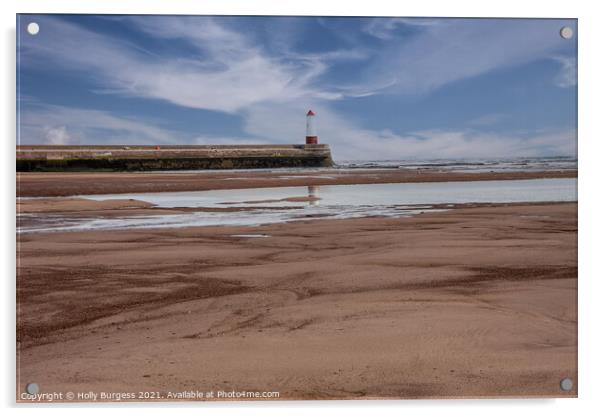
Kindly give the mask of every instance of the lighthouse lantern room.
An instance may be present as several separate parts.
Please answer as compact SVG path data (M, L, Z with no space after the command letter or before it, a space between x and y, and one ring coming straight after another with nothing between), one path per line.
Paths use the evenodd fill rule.
M315 127L315 113L310 109L306 115L306 144L318 144L318 138Z

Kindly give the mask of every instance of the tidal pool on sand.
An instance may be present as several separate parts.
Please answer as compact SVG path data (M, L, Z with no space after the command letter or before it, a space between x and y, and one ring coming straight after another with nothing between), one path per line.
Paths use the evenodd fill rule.
M204 211L170 215L154 215L111 218L73 218L63 217L64 221L60 221L61 215L45 216L35 215L37 221L32 221L33 225L20 227L19 232L130 228L152 228L225 225L244 225L248 226L318 218L352 218L374 216L407 216L434 210L432 205L438 205L438 210L442 209L441 205L471 203L558 202L560 201L577 201L577 180L573 178L545 179L457 182L439 182L314 186L217 190L211 191L92 195L79 196L90 200L133 199L152 203L158 208L184 208L233 209L226 211L208 212Z

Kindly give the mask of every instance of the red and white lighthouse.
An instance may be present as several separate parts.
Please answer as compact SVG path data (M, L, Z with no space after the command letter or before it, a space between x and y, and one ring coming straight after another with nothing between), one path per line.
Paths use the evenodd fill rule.
M318 138L315 127L315 113L310 109L306 115L306 144L318 144Z

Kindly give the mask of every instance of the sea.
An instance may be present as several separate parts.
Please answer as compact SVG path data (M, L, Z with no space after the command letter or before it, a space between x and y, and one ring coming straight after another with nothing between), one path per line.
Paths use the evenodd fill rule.
M572 157L557 156L555 157L534 157L473 159L441 159L419 160L380 160L372 161L368 160L352 161L337 161L337 168L350 169L387 168L412 169L430 169L463 172L488 172L521 171L573 170L577 168L578 163L577 159Z

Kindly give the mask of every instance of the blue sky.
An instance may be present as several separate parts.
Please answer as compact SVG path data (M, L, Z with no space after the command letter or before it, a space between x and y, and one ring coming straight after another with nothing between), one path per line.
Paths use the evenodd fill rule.
M376 18L38 15L19 15L18 20L18 87L19 142L23 144L179 144L302 143L304 139L304 113L310 108L316 112L317 129L321 142L330 144L336 160L466 158L532 156L576 156L576 20ZM575 36L569 41L558 36L561 26L572 26ZM41 31L33 37L25 31L28 23L38 22Z

